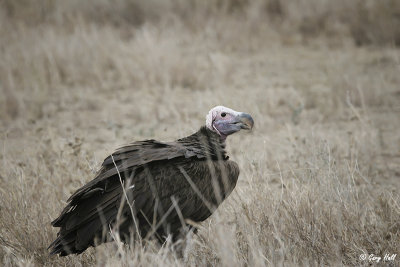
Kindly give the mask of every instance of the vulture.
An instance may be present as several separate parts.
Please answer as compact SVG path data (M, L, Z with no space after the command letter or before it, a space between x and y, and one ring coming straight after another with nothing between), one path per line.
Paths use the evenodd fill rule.
M128 244L133 240L154 238L162 244L169 237L175 242L191 231L195 232L197 223L206 220L229 195L236 185L239 174L239 166L233 161L229 160L225 148L227 136L244 129L252 129L254 122L249 114L235 111L226 107L218 106L211 109L206 117L206 124L193 134L172 142L163 142L152 140L134 142L118 149L104 160L94 179L73 193L58 218L51 222L51 226L60 228L56 239L49 245L50 253L62 256L81 253L89 247L114 240L115 233L119 234L120 240Z

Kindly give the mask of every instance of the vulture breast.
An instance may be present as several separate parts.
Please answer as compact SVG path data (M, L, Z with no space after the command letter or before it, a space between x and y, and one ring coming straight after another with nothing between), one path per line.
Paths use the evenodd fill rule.
M225 145L218 135L203 127L197 133L174 142L166 143L151 140L133 143L118 150L105 160L95 179L76 191L70 198L68 204L57 219L52 222L53 226L60 227L57 239L50 245L51 253L64 256L73 253L80 253L90 246L94 246L104 242L111 241L110 229L118 230L122 240L129 243L131 236L140 235L141 238L156 238L162 243L168 235L172 235L175 240L193 226L187 224L188 220L195 222L201 222L208 218L235 187L239 174L238 165L227 157L224 149Z

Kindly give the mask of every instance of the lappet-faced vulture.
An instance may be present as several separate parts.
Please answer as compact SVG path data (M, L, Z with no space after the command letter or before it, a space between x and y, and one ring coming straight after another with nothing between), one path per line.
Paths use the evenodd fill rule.
M68 203L58 218L52 222L52 226L60 228L56 239L49 247L51 254L68 255L74 253L79 254L88 248L112 240L112 233L118 232L122 241L129 243L132 237L149 238L154 237L163 243L169 235L175 240L195 224L189 222L201 222L208 218L228 195L232 192L238 180L239 166L226 155L225 146L226 137L242 129L252 129L254 121L250 115L221 106L217 106L210 110L206 118L206 125L194 134L173 142L163 142L151 140L136 142L120 148L104 160L101 168L94 179L79 189L68 199Z

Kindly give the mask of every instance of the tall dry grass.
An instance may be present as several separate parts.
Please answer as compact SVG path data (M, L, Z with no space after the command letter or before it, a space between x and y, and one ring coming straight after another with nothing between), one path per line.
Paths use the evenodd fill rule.
M360 261L359 256L364 253L379 255L399 253L400 221L399 192L400 157L399 114L400 54L395 45L397 27L383 25L397 25L395 2L341 1L336 4L326 1L192 1L119 1L2 1L0 11L0 131L1 137L0 172L0 255L3 265L68 265L125 265L226 265L276 266L280 265L369 265L369 261ZM193 133L204 123L204 116L217 103L251 113L257 125L251 134L239 134L228 139L229 155L240 165L241 173L236 190L211 218L202 223L199 233L189 239L182 257L178 257L170 243L161 248L151 242L141 246L126 247L119 243L103 245L79 255L64 258L50 257L46 249L57 233L50 226L50 221L57 216L69 195L92 178L102 159L118 146L134 140L150 139L171 140ZM386 263L400 264L398 259ZM356 44L374 44L360 47Z

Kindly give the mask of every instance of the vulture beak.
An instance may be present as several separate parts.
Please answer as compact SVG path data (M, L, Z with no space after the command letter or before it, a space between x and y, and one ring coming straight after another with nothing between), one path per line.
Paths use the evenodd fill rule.
M254 122L253 118L249 114L241 112L237 117L237 123L241 128L242 129L249 130L253 128Z
M254 122L253 118L248 114L246 113L240 112L236 112L232 110L229 114L230 114L228 118L227 119L221 118L216 119L212 124L213 129L221 136L225 137L232 134L237 132L243 129L249 130L253 128Z

